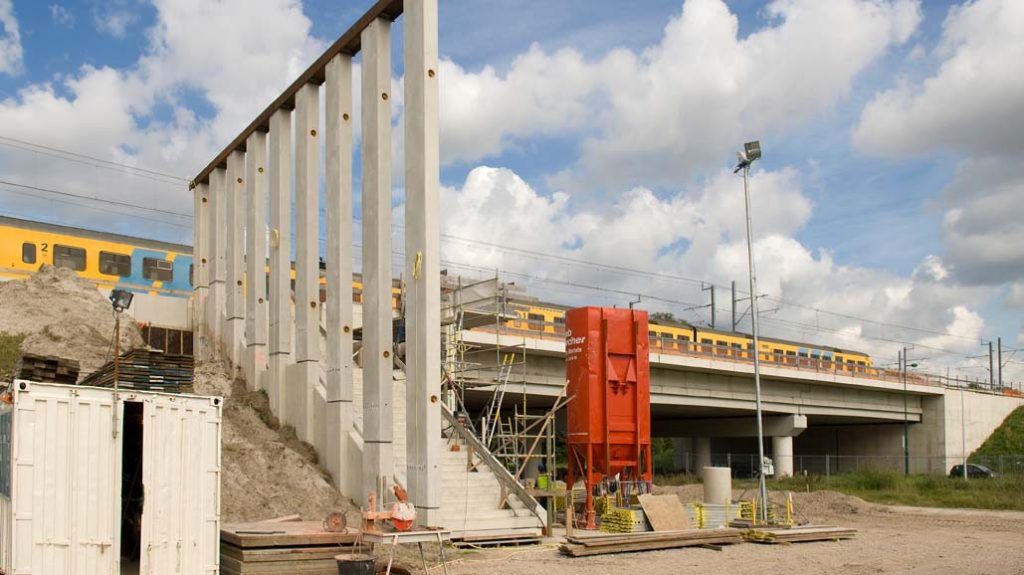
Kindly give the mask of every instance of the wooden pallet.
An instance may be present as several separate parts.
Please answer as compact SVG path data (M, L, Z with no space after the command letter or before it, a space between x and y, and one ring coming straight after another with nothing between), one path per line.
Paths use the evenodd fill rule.
M194 362L192 356L178 355L170 355L154 350L135 349L121 355L118 367L118 386L127 389L134 389L175 393L189 393L193 392ZM114 387L114 362L109 362L82 380L81 385L100 387Z
M21 356L18 369L18 378L32 381L68 384L75 384L79 376L80 366L79 361L52 356L44 356L26 353Z
M366 553L368 549L355 545L358 535L354 529L339 533L322 531L322 522L283 521L224 525L221 531L221 575L261 574L266 575L337 575L338 569L334 557L339 554Z
M742 533L739 529L724 528L702 530L696 529L672 531L621 534L584 535L568 537L560 547L561 553L571 557L581 557L605 554L643 551L690 547L718 546L742 542Z
M853 538L856 534L856 529L832 526L820 526L806 525L804 526L757 528L746 529L743 533L744 540L757 543L770 544L785 544L802 542L835 541Z

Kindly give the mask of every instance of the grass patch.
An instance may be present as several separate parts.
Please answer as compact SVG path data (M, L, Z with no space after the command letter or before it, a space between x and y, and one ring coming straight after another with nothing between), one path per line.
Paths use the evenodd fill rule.
M816 475L773 480L769 482L769 490L807 491L831 490L853 495L872 502L887 504L933 507L993 509L1024 511L1024 475L1007 475L996 478L963 480L937 475L914 475L907 477L898 472L875 470L867 470L854 473L826 477Z
M26 336L23 334L9 334L4 332L0 332L0 381L11 382L15 375L14 371L21 354L20 347Z
M655 474L653 483L656 485L665 485L672 486L696 484L702 483L702 479L693 474L685 473L679 472L681 473L662 473Z

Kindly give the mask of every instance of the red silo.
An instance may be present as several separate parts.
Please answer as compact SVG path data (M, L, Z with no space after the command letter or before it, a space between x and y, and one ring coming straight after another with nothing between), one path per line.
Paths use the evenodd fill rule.
M650 430L650 385L648 319L646 311L592 307L570 309L566 314L566 364L568 383L567 395L573 398L567 406L568 482L570 488L578 478L582 478L587 489L586 518L588 528L596 527L593 500L595 490L602 486L611 487L610 482L626 491L640 492L649 491L652 474Z

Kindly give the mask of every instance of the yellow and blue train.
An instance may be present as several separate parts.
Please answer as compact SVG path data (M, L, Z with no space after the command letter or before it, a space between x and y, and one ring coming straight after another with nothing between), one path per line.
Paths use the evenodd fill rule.
M154 295L185 298L192 294L193 259L190 246L149 240L108 233L0 216L0 279L26 278L43 264L72 268L102 289L121 288ZM705 328L686 323L652 320L649 329L652 353L694 353L746 360L752 359L753 346L751 337L745 334ZM760 359L778 364L849 373L876 373L869 355L856 351L771 338L760 338ZM566 307L531 300L509 302L517 318L505 322L506 328L547 337L560 337L564 332ZM358 275L353 282L353 302L362 301L362 284ZM393 287L393 306L397 309L401 304L401 286L396 283Z

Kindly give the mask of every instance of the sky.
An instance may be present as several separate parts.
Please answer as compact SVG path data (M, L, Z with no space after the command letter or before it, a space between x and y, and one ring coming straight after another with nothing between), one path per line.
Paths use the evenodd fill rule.
M735 281L741 299L749 295L742 179L732 171L743 142L758 139L764 152L749 178L762 333L870 352L878 365L894 364L898 349L910 345L909 358L925 371L988 379L988 342L1003 338L1006 380L1024 381L1024 302L1024 165L1016 154L1024 149L1024 3L1017 0L936 1L894 0L561 0L440 0L440 48L443 268L472 277L498 273L540 297L568 305L636 305L704 325L711 322L708 285L716 285L716 326L730 328L730 284ZM192 199L185 184L372 3L368 0L81 0L0 0L0 213L190 244ZM402 247L401 19L394 57L395 249ZM737 327L749 331L749 315Z

